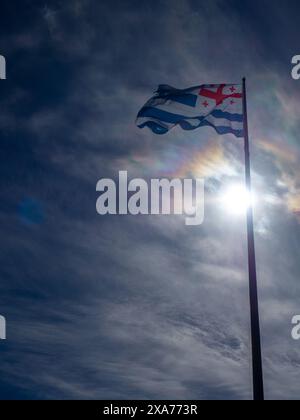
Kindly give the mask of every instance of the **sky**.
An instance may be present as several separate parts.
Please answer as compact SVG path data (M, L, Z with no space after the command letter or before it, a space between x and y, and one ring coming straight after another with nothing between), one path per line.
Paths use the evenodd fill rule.
M159 85L164 83L180 88L209 83L238 83L247 76L249 126L251 146L253 186L257 200L255 208L255 230L265 388L267 399L298 399L300 382L300 343L291 339L291 318L300 312L300 171L299 113L300 83L291 78L291 58L299 52L299 2L272 0L158 0L151 2L145 0L16 1L1 0L0 9L0 52L7 60L7 80L0 80L0 230L0 312L7 320L7 340L0 340L0 399L250 399L252 395L246 231L245 220L225 211L218 198L228 186L243 180L243 141L230 135L219 136L209 126L189 133L176 128L163 136L156 136L148 130L139 130L135 125L136 113ZM99 216L96 212L96 183L101 178L117 179L120 170L127 170L130 178L195 177L205 178L205 220L201 226L187 227L179 216Z

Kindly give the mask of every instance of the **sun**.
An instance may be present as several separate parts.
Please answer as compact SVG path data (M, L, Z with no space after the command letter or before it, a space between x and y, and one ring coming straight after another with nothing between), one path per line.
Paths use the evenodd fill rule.
M242 184L233 184L222 194L221 199L221 203L224 208L228 213L239 216L246 214L248 209L255 204L255 198L253 193L250 193L248 189Z

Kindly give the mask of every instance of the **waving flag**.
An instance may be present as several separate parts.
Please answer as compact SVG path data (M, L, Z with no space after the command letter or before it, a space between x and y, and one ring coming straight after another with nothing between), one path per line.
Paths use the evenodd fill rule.
M192 130L204 126L211 126L220 134L226 134L230 133L236 136L244 138L245 165L245 184L246 188L251 196L251 178L250 149L248 127L246 89L246 79L243 77L243 85L234 84L204 85L182 90L165 85L160 85L154 97L149 100L139 112L136 123L141 128L148 126L155 134L164 134L177 125L186 130ZM247 227L248 259L251 325L252 361L253 393L254 400L264 400L264 387L261 345L257 279L253 214L251 203L247 211Z
M167 85L160 85L154 96L145 104L138 114L136 123L138 127L143 128L147 126L156 134L164 134L177 125L186 130L193 130L203 126L210 126L214 128L218 134L226 134L230 133L238 137L244 137L243 126L243 93L242 85L232 84L223 84L219 85L203 85L185 89L177 89Z

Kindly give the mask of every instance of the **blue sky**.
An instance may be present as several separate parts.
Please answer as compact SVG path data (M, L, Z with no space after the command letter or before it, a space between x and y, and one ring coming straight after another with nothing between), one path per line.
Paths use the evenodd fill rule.
M0 314L7 318L7 341L0 341L0 397L42 399L58 398L85 399L141 398L220 399L251 398L251 391L246 241L244 220L225 213L217 199L227 185L241 180L243 172L243 146L241 141L229 136L220 137L209 127L190 133L175 129L161 138L134 125L136 113L160 83L166 83L181 88L207 83L237 83L246 75L248 82L248 99L254 187L260 201L255 211L258 270L266 397L278 399L297 398L300 379L300 346L290 338L291 319L299 310L300 159L298 103L300 84L291 78L291 57L299 52L299 5L293 1L158 0L152 3L143 0L18 2L3 0L0 7L0 53L7 58L7 81L0 81L1 178L0 199L1 250L0 259ZM206 179L206 218L202 226L189 230L177 216L101 217L95 211L97 181L103 177L117 178L118 170L127 170L130 177L198 176Z

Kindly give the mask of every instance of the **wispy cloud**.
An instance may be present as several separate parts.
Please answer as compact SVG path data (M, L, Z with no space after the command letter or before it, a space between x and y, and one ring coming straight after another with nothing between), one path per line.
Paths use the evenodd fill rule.
M245 220L228 217L215 199L223 184L244 178L243 143L229 137L219 138L208 128L192 133L175 130L163 137L154 137L150 132L138 130L134 124L136 113L158 84L166 82L181 87L207 82L239 81L244 74L249 75L249 111L253 157L253 177L255 188L266 199L256 213L258 267L267 396L279 398L297 397L299 351L290 338L290 317L297 308L299 297L299 225L292 212L299 212L299 147L297 143L295 111L289 108L290 101L282 92L283 67L269 48L271 36L279 37L271 19L280 19L281 5L271 6L267 17L261 3L230 7L228 2L172 1L172 8L167 1L131 3L117 0L112 2L75 1L67 4L50 3L32 14L32 22L24 22L5 39L14 41L15 88L1 99L2 109L0 123L5 132L2 137L0 221L1 227L1 311L8 319L8 340L1 356L1 381L38 398L251 398L247 262ZM116 177L118 170L127 170L134 176L199 176L208 180L205 223L198 229L188 230L177 217L98 217L95 212L96 182L101 177ZM38 223L26 224L18 211L24 199L35 200L43 216ZM279 52L288 39L281 33L277 43ZM26 78L20 52L35 51L26 55ZM279 116L282 111L293 118L292 124ZM298 15L287 9L288 20Z

